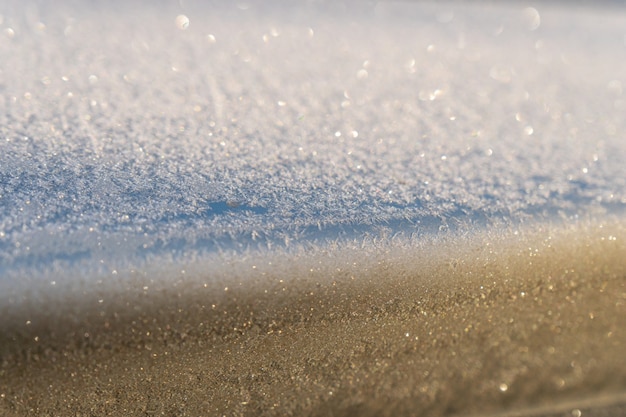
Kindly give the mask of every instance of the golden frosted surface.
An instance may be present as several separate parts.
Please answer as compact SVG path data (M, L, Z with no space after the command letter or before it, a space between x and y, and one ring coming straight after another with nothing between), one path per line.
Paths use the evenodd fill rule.
M9 415L76 413L103 415L134 414L223 415L478 415L517 410L521 415L531 415L534 408L542 414L623 403L626 378L626 287L625 228L622 222L590 222L568 227L537 227L515 232L481 233L474 236L439 238L421 246L385 245L375 249L342 248L299 255L244 259L230 264L231 274L214 278L214 284L205 287L203 265L195 264L177 284L140 295L119 293L109 307L87 309L70 321L72 306L63 307L64 324L55 323L54 313L17 329L2 341L4 361L0 381L1 409Z

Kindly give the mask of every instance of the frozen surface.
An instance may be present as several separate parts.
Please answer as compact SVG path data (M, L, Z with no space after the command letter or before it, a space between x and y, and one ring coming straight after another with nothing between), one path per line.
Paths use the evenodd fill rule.
M142 3L138 1L27 2L12 0L0 3L0 415L111 415L426 416L477 415L524 416L620 414L626 407L626 64L626 9L613 3L596 6L513 2L499 6L480 4L180 1Z
M483 226L496 220L515 223L621 210L626 206L626 81L625 12L607 7L593 11L555 6L532 9L516 3L507 7L353 2L347 5L218 2L209 6L201 2L165 3L153 8L133 2L89 2L42 4L17 1L2 4L0 13L0 274L72 264L81 268L110 270L154 256L286 246L307 242L397 234L414 235L450 228Z

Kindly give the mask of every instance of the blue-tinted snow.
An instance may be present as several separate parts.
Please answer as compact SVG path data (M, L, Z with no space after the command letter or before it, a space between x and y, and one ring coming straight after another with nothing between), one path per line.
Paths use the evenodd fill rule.
M622 211L626 206L626 15L623 9L528 9L516 3L504 7L413 4L290 5L223 2L206 6L190 2L153 8L130 2L39 5L15 1L0 8L0 274L78 262L88 268L139 261L148 256L249 248L396 233L419 234L462 225L485 225L492 221L523 221Z

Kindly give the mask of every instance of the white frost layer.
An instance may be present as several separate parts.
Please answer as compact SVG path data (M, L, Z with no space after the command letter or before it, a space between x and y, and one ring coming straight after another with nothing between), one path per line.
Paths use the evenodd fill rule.
M39 5L17 1L2 5L0 44L0 247L0 294L19 284L16 277L71 267L87 276L147 262L154 256L175 258L193 252L212 254L226 249L236 255L257 247L288 247L329 240L421 234L459 226L470 229L495 222L518 222L621 211L626 205L626 124L624 10L551 8L525 9L516 3L504 7L414 4L287 5L276 3L251 4L186 2L181 6L142 7L137 4L99 3Z

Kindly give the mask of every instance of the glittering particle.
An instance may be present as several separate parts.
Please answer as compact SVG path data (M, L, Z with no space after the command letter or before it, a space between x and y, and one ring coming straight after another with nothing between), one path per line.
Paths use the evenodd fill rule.
M414 59L410 59L405 66L407 72L411 73L415 73L416 71L416 60Z
M183 14L179 14L175 19L175 23L178 29L182 30L186 30L189 26L190 25L190 21L188 17Z
M523 17L526 27L529 31L533 31L538 29L541 23L541 18L538 10L532 7L528 7L523 10Z
M364 69L361 69L357 71L356 75L357 79L362 80L368 78L368 71Z
M443 91L439 89L437 89L430 93L428 97L430 101L434 101L435 100L439 97L443 95Z
M499 384L499 389L501 392L505 392L508 391L508 387L509 388L507 384L506 383L503 383Z

